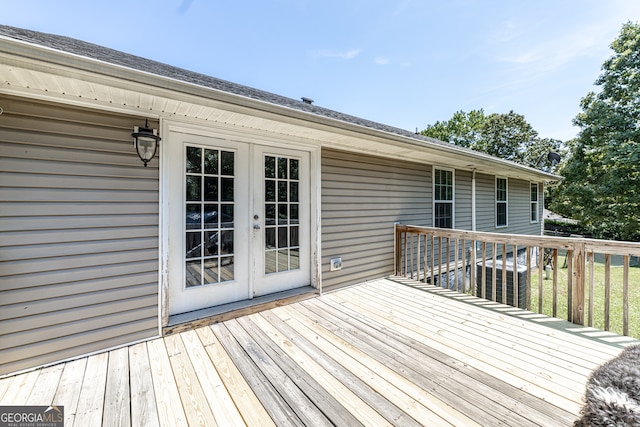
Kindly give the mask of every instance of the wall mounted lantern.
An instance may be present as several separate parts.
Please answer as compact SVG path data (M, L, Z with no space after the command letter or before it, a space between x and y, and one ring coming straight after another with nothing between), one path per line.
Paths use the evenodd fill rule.
M162 139L158 135L156 129L149 128L148 124L148 120L145 120L145 126L143 127L134 126L134 132L131 134L134 139L134 146L139 157L144 162L144 166L147 167L147 163L151 161L155 155L158 146L158 142Z

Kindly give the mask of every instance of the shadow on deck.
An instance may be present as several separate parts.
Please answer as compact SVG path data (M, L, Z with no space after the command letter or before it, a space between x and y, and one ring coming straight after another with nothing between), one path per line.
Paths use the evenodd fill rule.
M63 405L67 426L108 425L221 425L274 425L409 426L416 425L567 426L577 417L586 380L593 368L619 353L622 347L636 341L480 299L404 279L382 279L339 290L317 297L139 344L56 365L0 380L0 405Z

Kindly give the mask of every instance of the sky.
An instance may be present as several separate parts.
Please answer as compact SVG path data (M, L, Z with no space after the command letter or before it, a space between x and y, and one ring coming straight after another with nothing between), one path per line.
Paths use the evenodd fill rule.
M0 14L1 24L72 37L295 99L312 98L316 105L411 131L426 129L429 124L449 119L456 112L483 108L486 114L515 112L523 115L541 137L569 140L580 132L571 122L580 111L580 99L599 88L593 84L601 72L602 63L613 54L609 47L626 21L640 22L640 0L224 0L29 0L3 1Z

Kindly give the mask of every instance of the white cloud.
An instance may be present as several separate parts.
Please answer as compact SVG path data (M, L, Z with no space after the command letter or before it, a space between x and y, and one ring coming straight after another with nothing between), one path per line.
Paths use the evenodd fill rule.
M352 49L348 50L341 51L335 50L323 50L315 51L313 54L314 57L337 58L342 59L349 60L354 58L360 54L362 50L360 49Z
M380 56L375 58L374 59L374 63L378 65L387 65L391 62L389 58Z
M510 42L517 38L521 36L523 32L522 27L518 25L513 20L508 20L503 23L502 27L498 27L493 31L488 34L486 38L488 43L493 43L497 44Z
M541 42L525 40L515 41L508 46L503 46L505 53L494 56L497 61L524 65L532 65L537 64L544 69L552 69L563 65L581 57L590 56L601 56L608 47L602 40L612 40L610 33L611 27L599 26L593 26L588 29L584 29L578 33L572 31L556 38L546 40Z

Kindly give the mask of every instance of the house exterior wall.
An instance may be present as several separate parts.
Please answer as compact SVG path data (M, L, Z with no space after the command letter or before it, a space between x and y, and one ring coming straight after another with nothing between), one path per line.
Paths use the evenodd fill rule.
M322 149L322 268L323 286L325 290L344 285L353 284L393 273L393 224L397 222L421 226L432 226L433 201L432 170L435 166L389 160L379 157ZM508 179L509 226L501 228L495 228L495 175L476 174L476 226L479 231L540 235L540 224L530 222L530 181ZM455 229L472 230L472 171L455 170ZM339 271L330 271L330 259L342 257L343 269ZM539 219L542 214L542 184L539 188Z
M323 149L321 154L322 186L322 223L322 271L323 289L327 290L334 286L352 284L388 275L393 273L394 242L393 223L398 222L415 225L431 226L431 214L432 208L431 165L403 162L359 154ZM341 256L344 268L339 271L330 271L330 260Z
M455 223L454 227L457 229L470 230L472 229L472 171L467 171L455 170Z
M108 113L3 97L0 101L4 111L0 118L0 191L2 203L0 216L0 375L73 357L158 335L158 205L159 189L157 157L146 169L134 152L130 135L134 125L145 124L142 119Z
M541 227L540 222L531 223L530 218L530 181L520 180L511 178L507 179L508 185L508 227L496 227L495 186L495 175L477 174L476 179L477 231L514 234L535 235L541 235ZM542 218L542 187L540 183L538 193L538 219Z
M159 202L160 194L158 156L145 169L133 150L131 139L132 126L141 125L144 119L108 112L16 98L3 97L0 103L5 112L0 116L0 282L0 375L14 372L154 337L159 335ZM324 290L377 278L394 273L394 223L433 226L433 165L323 148L320 155L321 219L321 276ZM477 173L476 180L477 230L540 235L540 223L530 223L529 181L509 179L509 227L495 229L495 176ZM473 221L472 200L473 171L455 169L455 228L471 230ZM330 260L340 257L344 269L330 272ZM542 219L542 188L540 184L539 211Z

